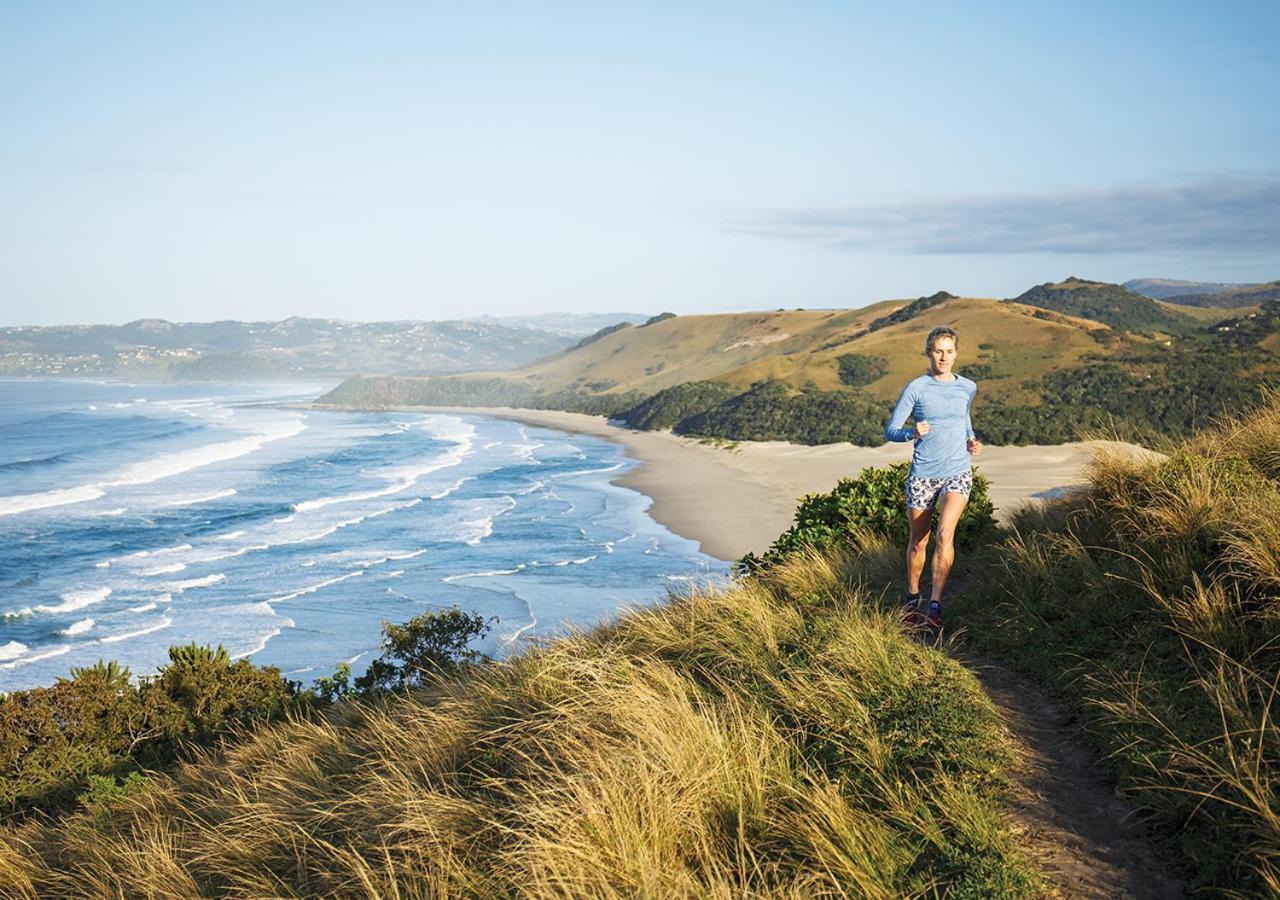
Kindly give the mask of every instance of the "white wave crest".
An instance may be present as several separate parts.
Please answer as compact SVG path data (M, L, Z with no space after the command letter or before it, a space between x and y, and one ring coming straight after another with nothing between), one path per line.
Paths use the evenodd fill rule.
M158 604L154 601L128 608L130 612L139 613L155 610Z
M91 618L86 618L78 621L64 629L61 629L59 633L65 636L72 636L84 633L92 629L95 625L95 620Z
M177 582L166 586L179 593L189 589L209 586L220 583L226 580L225 574L221 573L217 573L201 577Z
M105 600L113 592L110 587L69 592L61 595L61 603L53 605L39 605L34 608L34 612L56 614L76 611Z
M141 577L149 577L176 573L182 571L188 567L183 563L174 563L145 570L139 573Z
M0 516L17 514L57 506L85 502L103 497L106 492L96 485L91 484L39 493L15 495L0 497Z
M28 647L24 644L15 640L11 640L0 647L0 661L11 660L21 656L27 651Z
M176 507L194 505L234 496L237 492L235 488L231 488L208 494L179 498L168 502L162 505L168 507Z
M304 595L312 593L334 584L364 575L364 570L358 570L302 588L281 596L270 598L264 602L270 604L288 601Z
M215 463L222 462L252 453L266 444L295 436L307 428L306 423L299 417L293 417L276 424L267 430L226 441L201 446L161 455L135 463L118 472L115 477L100 484L107 487L145 484Z
M153 633L167 628L172 624L172 620L167 616L163 616L159 622L135 631L112 635L99 639L99 643L108 644L123 641Z
M444 583L452 583L460 580L474 578L481 578L516 574L526 569L525 564L518 564L515 568L494 570L469 573L464 573L448 576L441 579Z
M60 645L34 654L30 656L24 656L5 663L0 663L0 668L11 669L53 657L59 656L68 652L72 649L71 645Z

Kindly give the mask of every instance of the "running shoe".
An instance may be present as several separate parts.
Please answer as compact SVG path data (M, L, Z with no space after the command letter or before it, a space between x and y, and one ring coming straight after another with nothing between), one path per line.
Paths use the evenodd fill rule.
M925 618L925 624L932 631L937 632L942 629L942 618L940 604L936 601L930 601L927 608L927 612Z
M919 609L919 597L909 597L904 601L903 618L903 623L908 628L918 628L922 623L922 618Z

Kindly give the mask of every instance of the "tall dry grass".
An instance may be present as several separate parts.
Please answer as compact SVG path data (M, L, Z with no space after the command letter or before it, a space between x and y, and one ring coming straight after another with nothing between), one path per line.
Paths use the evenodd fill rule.
M518 659L376 703L341 707L330 719L276 724L162 777L105 812L8 828L0 842L0 879L10 896L57 896L675 897L788 897L1015 896L1033 893L1037 884L1001 819L1002 777L1011 749L994 711L970 675L940 652L913 643L857 584L866 575L844 555L811 555L777 568L771 577L698 592L592 632L560 640Z
M1039 509L1025 510L956 607L974 640L1018 664L1079 705L1091 733L1108 752L1122 783L1198 890L1231 897L1280 892L1280 733L1276 692L1280 681L1280 394L1270 392L1254 411L1196 436L1156 463L1103 455L1093 463L1086 492Z

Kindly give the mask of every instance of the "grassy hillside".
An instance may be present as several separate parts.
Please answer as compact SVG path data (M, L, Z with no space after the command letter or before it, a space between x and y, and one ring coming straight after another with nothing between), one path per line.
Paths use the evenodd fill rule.
M1273 392L1262 406L1224 428L1207 430L1154 464L1103 458L1095 464L1085 491L1017 517L1010 535L969 570L977 573L953 608L975 643L1039 678L1052 692L1069 700L1173 860L1184 868L1196 888L1212 895L1261 896L1280 893L1280 642L1280 395Z
M1102 456L1094 460L1086 486L1047 504L1027 507L999 534L972 530L944 608L950 627L963 629L969 645L1035 677L1047 692L1067 702L1105 758L1171 866L1184 873L1195 895L1236 897L1280 895L1280 533L1280 391L1269 391L1239 421L1228 420L1147 459ZM748 558L742 564L754 570L818 546L841 546L853 534L860 549L858 576L870 589L896 594L901 583L903 516L897 496L902 476L869 469L829 494L806 498L794 528L779 539L764 559ZM863 536L866 526L882 520L893 539L877 544Z
M0 825L0 880L7 896L864 896L1039 896L1044 890L1004 816L1013 744L971 674L942 652L909 639L897 620L903 525L876 532L877 512L898 512L899 480L871 469L830 497L809 498L771 561L726 589L702 590L501 664L473 665L421 687L261 726L165 774L154 773L88 799L79 813ZM1006 531L977 530L962 555L946 617L973 645L1032 675L1071 706L1165 853L1199 895L1244 897L1280 894L1280 518L1280 393L1271 393L1243 422L1208 429L1152 461L1099 457L1081 491L1021 513Z
M946 323L961 332L962 365L980 366L975 372L984 382L984 395L1016 402L1037 402L1038 394L1022 385L1058 368L1075 366L1086 353L1110 353L1109 330L1100 324L1016 304L941 294L915 301L887 301L854 311L787 311L673 317L642 327L625 327L517 370L427 379L353 379L321 401L349 406L401 403L546 406L616 414L659 392L690 383L715 382L743 392L760 381L776 381L790 391L830 391L862 395L877 401L891 399L904 382L924 371L923 338L929 328ZM876 379L854 386L841 380L841 359L850 356L870 356L885 361Z
M923 339L931 327L948 324L960 333L959 371L980 384L974 419L979 437L990 443L1057 443L1100 431L1134 440L1151 441L1189 433L1219 412L1238 408L1257 394L1258 386L1280 380L1280 324L1267 306L1195 309L1192 314L1112 285L1073 278L1032 288L1016 301L958 297L942 292L908 301L888 301L854 311L781 310L773 312L655 318L646 324L605 329L578 345L514 371L422 379L403 378L351 379L321 401L344 406L426 405L507 406L560 409L613 416L636 428L670 428L679 433L739 440L781 439L810 444L843 441L872 445L880 443L887 408L904 384L924 371Z
M0 879L7 897L61 896L740 897L1035 896L1039 885L1001 813L1012 744L972 675L946 656L907 638L896 619L858 586L856 557L811 554L726 590L699 592L501 665L482 666L418 691L337 708L331 716L262 727L256 734L55 823L35 820L0 830Z

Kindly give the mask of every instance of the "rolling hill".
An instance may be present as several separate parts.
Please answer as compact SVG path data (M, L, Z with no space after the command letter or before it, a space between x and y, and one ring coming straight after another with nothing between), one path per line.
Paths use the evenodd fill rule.
M1148 297L1138 294L1119 285L1070 277L1061 282L1036 285L1012 301L1100 322L1117 329L1152 334L1159 333L1175 335L1188 333L1195 330L1196 324L1192 319Z

